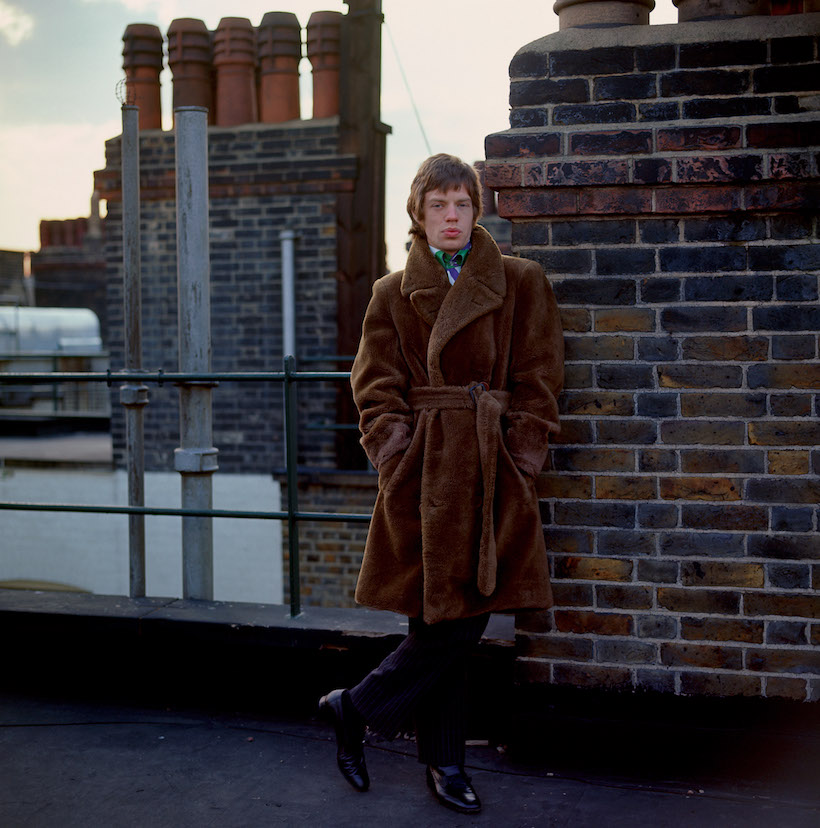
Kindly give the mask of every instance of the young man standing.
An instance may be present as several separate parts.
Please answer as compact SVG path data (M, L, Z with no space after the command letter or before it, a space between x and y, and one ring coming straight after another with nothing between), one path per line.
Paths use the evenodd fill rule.
M338 767L347 781L360 792L370 787L362 745L365 727L392 739L408 719L414 719L419 760L427 766L427 783L442 805L470 814L481 810L480 801L465 771L466 660L485 630L490 613L549 607L552 599L540 512L534 482L546 459L549 433L559 430L557 401L563 378L563 339L557 305L541 267L532 261L502 256L491 237L477 222L481 214L481 192L476 170L459 159L442 153L425 160L414 179L408 201L413 241L405 269L379 279L374 285L351 378L365 451L379 473L379 489L355 596L360 604L407 615L410 633L396 651L352 689L332 691L320 701L320 711L336 725Z

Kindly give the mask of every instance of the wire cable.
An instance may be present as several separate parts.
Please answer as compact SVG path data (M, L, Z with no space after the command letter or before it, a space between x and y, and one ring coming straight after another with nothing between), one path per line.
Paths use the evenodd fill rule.
M389 26L385 20L384 26L391 44L408 96L426 147L428 155L433 155L432 150L428 139L408 81L403 66L401 59Z

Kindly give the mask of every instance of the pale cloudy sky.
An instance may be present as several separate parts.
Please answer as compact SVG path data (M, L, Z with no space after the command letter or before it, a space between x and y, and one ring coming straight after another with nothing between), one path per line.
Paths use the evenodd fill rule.
M88 215L95 169L104 167L104 141L121 132L120 107L114 90L122 74L122 34L129 23L155 23L164 34L173 18L195 17L214 30L223 16L247 17L256 26L266 11L292 11L304 26L315 10L347 11L340 0L53 0L0 0L0 250L38 250L41 218L70 218ZM398 55L433 153L446 150L471 161L483 158L484 135L508 128L508 63L524 44L557 30L558 20L552 9L553 0L383 0L386 28L383 33L382 121L392 126L387 159L389 265L401 267L408 223L404 209L407 187L420 162L429 154L400 70ZM670 0L658 0L651 23L673 23L678 16ZM171 74L167 68L162 72L163 112L167 129L171 115ZM309 63L302 61L302 117L310 117Z

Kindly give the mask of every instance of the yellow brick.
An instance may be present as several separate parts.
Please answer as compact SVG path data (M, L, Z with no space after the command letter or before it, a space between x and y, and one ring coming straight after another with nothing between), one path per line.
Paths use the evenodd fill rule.
M755 563L722 562L706 561L687 561L682 564L681 575L681 583L685 586L734 586L739 587L762 588L765 584L764 565Z
M562 328L564 331L585 332L591 330L591 323L589 311L578 309L573 309L561 308L561 316Z
M618 581L630 581L634 564L631 560L611 558L569 556L556 560L556 578L587 580Z
M536 481L536 490L539 497L544 498L554 497L564 499L588 499L592 497L592 478L588 476L573 476L565 474L548 474L540 474Z
M656 479L651 477L621 476L598 476L596 480L596 498L603 499L648 500L657 498Z
M740 483L732 478L683 477L679 478L660 478L660 494L663 499L675 499L721 501L736 501L741 499Z
M809 451L784 451L772 450L768 452L768 468L770 474L781 475L796 475L807 474L809 471Z
M646 332L655 330L655 312L648 309L636 309L611 309L597 311L595 315L595 325L596 331L605 332L632 331Z

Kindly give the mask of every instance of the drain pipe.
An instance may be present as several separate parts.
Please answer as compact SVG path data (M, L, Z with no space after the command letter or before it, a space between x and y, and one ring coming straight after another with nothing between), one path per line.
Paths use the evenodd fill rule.
M208 222L207 108L188 106L175 108L179 353L179 369L181 373L209 373L211 369L210 305L210 270ZM181 504L183 509L203 510L212 509L212 475L217 469L217 449L213 447L211 394L214 381L180 382L180 447L175 450L175 468L181 475ZM213 600L213 518L184 516L182 523L183 598Z
M125 371L132 372L142 371L141 297L139 108L125 103L122 107L122 143L121 147L123 260L125 333ZM120 386L120 403L125 407L128 506L144 507L144 408L148 402L148 387L143 384L130 383ZM145 517L141 514L130 514L128 519L129 535L129 595L133 598L144 597L146 593L145 543Z

